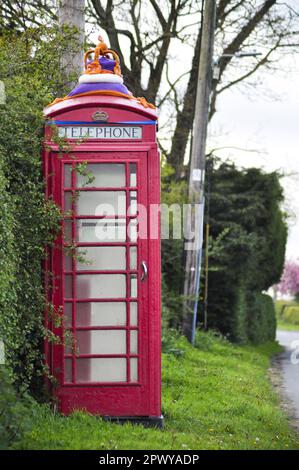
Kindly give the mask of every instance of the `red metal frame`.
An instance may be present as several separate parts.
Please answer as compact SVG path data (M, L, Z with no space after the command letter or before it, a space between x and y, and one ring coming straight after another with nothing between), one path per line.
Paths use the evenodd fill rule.
M54 273L52 290L46 280L49 299L57 309L63 302L72 304L72 331L126 330L126 354L82 354L79 358L94 357L109 358L122 357L126 359L127 369L127 382L96 382L76 383L76 350L69 354L65 354L63 344L53 345L45 344L46 359L52 373L57 379L58 383L54 391L61 411L67 415L74 409L86 409L90 412L107 416L161 417L161 360L160 331L161 326L160 311L160 240L139 239L135 242L128 241L112 242L86 242L78 243L78 247L101 246L124 246L126 250L126 270L85 270L76 271L76 263L74 259L71 271L65 271L63 251L64 242L62 232L57 238L54 249L50 251L45 267ZM159 156L155 139L155 125L147 122L155 116L154 110L145 111L143 107L120 98L104 97L89 97L70 103L55 105L47 113L48 118L65 121L90 121L90 117L99 106L111 116L111 122L116 122L116 118L127 121L144 121L142 142L130 141L96 141L91 139L76 146L76 141L68 154L60 154L58 146L51 141L51 126L46 126L46 143L44 151L44 173L46 181L46 197L52 197L57 204L64 209L64 193L76 191L75 172L72 172L72 187L64 188L64 178L63 169L65 164L75 165L80 162L101 163L124 163L126 170L126 185L120 188L80 188L80 191L122 191L126 193L126 210L129 204L129 191L137 191L137 201L147 207L160 202ZM84 274L122 274L126 276L126 297L122 299L96 298L76 299L76 276L84 276ZM76 326L76 306L83 302L120 302L126 302L126 326ZM138 283L138 299L129 297L129 283L131 274L137 275ZM130 325L129 304L137 300L138 304L138 321L137 326ZM66 218L72 221L72 236L76 239L76 219L103 219L103 216L75 215ZM65 274L71 275L73 280L73 297L64 299L65 290L64 279ZM138 382L130 382L130 358L138 358ZM130 269L129 260L129 246L138 246L137 269ZM129 186L129 163L137 163L137 187ZM130 331L138 331L138 347L137 354L130 354ZM64 380L64 358L72 360L72 383ZM45 323L59 337L64 338L64 329L63 325L56 328L46 316ZM144 282L140 281L141 260L146 261L149 269L148 279ZM137 217L130 215L123 216L112 216L109 218L126 220L126 228L128 221ZM148 234L151 228L148 210Z

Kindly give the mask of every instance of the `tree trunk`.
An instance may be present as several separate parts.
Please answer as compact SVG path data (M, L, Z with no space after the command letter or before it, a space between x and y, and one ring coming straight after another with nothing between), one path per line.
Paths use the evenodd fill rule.
M85 16L84 12L85 6L85 0L59 0L59 23L62 29L64 35L70 34L72 41L69 47L66 47L61 62L61 71L65 78L64 82L66 87L69 89L73 88L76 84L79 76L83 70L84 45L85 31Z

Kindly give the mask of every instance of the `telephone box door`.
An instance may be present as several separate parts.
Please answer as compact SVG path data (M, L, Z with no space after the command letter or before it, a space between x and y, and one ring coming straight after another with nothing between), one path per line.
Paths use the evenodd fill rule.
M63 306L63 324L54 331L63 338L63 343L54 347L53 370L58 380L57 395L62 412L68 413L74 409L82 408L96 414L122 416L148 415L150 399L149 360L148 274L151 268L148 263L147 217L146 213L148 193L147 180L147 152L103 152L77 152L62 158L56 153L52 155L55 175L61 174L61 185L54 188L54 197L64 211L63 233L54 251L54 258L62 261L53 265L57 287L54 291L55 304ZM58 253L64 245L64 256Z

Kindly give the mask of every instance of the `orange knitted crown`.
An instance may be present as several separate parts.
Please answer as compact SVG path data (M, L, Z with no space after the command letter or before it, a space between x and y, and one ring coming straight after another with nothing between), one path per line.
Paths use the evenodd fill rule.
M121 71L119 57L117 53L113 50L109 49L108 48L101 36L98 37L100 42L95 49L91 49L87 51L84 55L85 74L113 73L117 75L122 76ZM109 55L110 53L115 61L114 72L102 68L99 58L102 56L108 59ZM92 53L94 56L92 62L88 63L88 59Z

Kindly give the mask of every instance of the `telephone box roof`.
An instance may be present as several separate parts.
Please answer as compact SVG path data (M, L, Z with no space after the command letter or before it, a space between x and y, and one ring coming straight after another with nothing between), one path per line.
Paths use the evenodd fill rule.
M50 114L47 112L50 107L52 112L52 108L59 103L76 100L83 97L94 96L107 96L116 98L120 98L134 102L146 109L154 110L155 106L147 102L144 97L138 98L134 97L124 84L121 71L118 54L113 50L108 48L101 37L99 36L100 41L96 48L88 50L85 54L84 59L84 65L85 69L83 74L79 78L79 83L68 95L63 98L57 98L47 106L45 114ZM68 104L72 106L70 102Z

